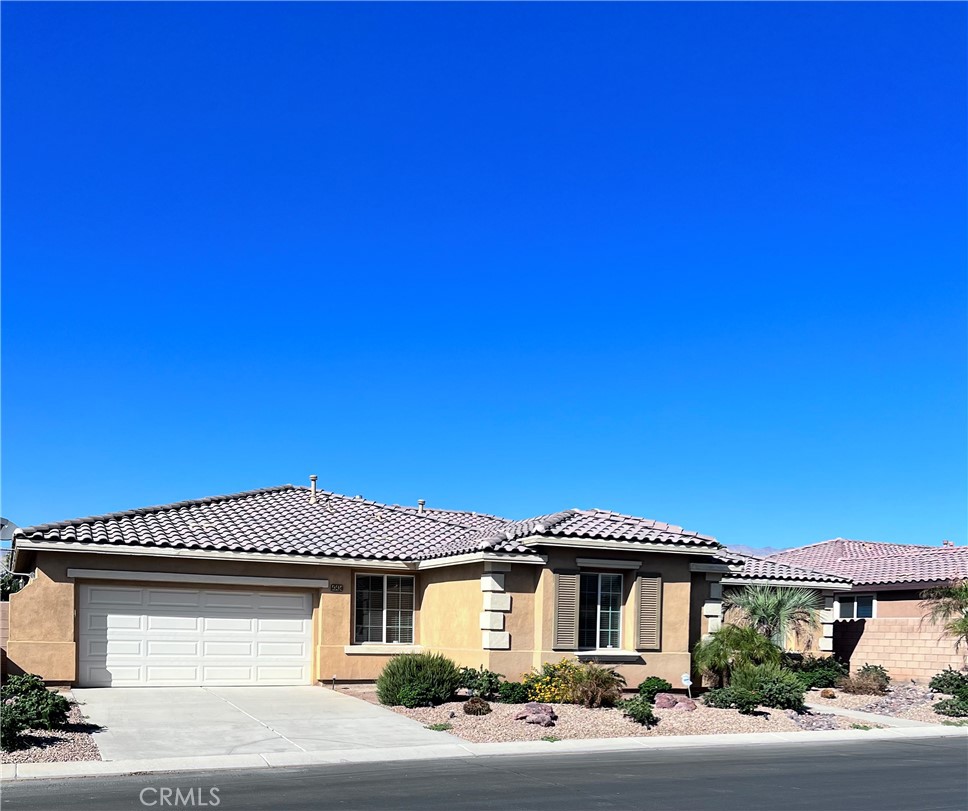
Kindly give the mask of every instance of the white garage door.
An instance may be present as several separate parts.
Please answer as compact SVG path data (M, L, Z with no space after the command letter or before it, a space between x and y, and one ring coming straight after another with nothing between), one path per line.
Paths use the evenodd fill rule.
M309 685L312 637L310 597L308 593L125 586L81 584L79 596L79 684L87 686Z

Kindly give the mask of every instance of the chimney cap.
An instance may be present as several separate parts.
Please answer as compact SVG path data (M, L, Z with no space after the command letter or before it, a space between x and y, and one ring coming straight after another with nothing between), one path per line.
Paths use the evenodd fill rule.
M424 499L418 499L418 512L422 514L425 510L426 500Z

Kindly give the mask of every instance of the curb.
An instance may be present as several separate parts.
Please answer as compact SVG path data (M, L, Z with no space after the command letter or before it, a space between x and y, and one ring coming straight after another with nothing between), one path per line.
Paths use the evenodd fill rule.
M0 764L0 777L3 781L108 776L172 772L263 769L332 764L379 763L435 759L474 758L505 755L530 756L567 753L573 754L602 752L759 745L827 743L836 742L960 737L968 739L968 727L951 727L940 725L927 725L914 728L900 727L870 730L844 730L780 733L748 733L657 737L560 740L556 742L530 741L503 743L459 743L410 747L254 754L174 758L8 764Z

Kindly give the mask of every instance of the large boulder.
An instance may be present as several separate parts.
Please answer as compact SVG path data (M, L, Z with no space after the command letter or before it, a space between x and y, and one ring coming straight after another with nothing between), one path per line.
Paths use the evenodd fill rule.
M679 697L672 709L679 711L695 711L697 707L695 700L685 697Z
M551 705L535 702L527 702L515 715L513 720L523 720L527 723L548 727L553 726L557 716Z
M677 704L677 697L670 693L657 693L654 704L655 708L660 709L671 709Z
M549 727L554 726L554 721L550 715L543 713L535 713L524 719L526 724L535 724L544 727Z

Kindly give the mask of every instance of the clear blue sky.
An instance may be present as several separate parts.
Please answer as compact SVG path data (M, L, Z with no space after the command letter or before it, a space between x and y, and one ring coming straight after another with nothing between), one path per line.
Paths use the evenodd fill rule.
M21 525L289 482L317 473L326 489L386 501L483 510L516 518L575 506L608 508L677 523L736 544L787 546L838 536L919 543L966 542L966 6L962 4L423 4L6 4L2 6L3 514Z

